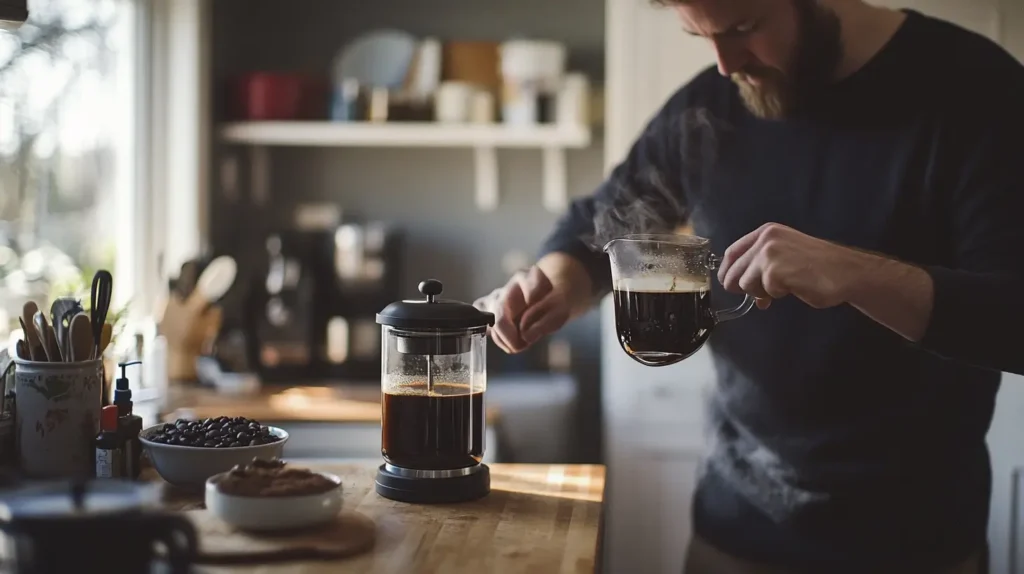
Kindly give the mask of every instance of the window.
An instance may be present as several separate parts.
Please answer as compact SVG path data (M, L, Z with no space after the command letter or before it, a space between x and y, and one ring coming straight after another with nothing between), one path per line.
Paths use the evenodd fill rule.
M115 306L122 305L132 296L131 278L138 275L131 263L137 260L137 219L143 155L140 134L142 97L141 4L133 0L31 0L29 21L15 32L0 32L0 340L5 342L25 300L48 301L51 295L79 285L87 291L92 272L99 267L111 270L115 277Z

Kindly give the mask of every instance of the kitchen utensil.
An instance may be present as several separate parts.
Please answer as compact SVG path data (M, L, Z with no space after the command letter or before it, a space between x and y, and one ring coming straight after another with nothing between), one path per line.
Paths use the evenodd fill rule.
M175 287L178 294L183 300L188 298L192 293L195 288L196 282L200 273L200 266L198 261L194 260L189 260L182 264L179 275L176 281Z
M253 446L219 448L195 447L157 443L146 438L163 429L164 423L145 428L140 435L140 440L158 474L169 483L182 489L201 490L210 477L229 470L235 466L248 464L255 458L267 459L282 458L283 448L289 437L285 430L275 427L270 427L271 434L281 438L278 442Z
M57 341L55 331L52 326L48 325L46 327L46 344L47 354L51 362L59 362L64 360Z
M31 361L32 359L27 343L24 340L20 339L16 343L15 348L17 357L23 360L27 361Z
M364 86L397 90L403 86L420 43L413 35L397 30L377 30L366 33L346 45L334 61L332 78L336 84L346 79L354 79Z
M100 270L94 276L91 288L90 301L90 320L92 339L94 348L93 357L99 357L99 347L102 335L102 329L108 313L112 295L112 276L108 271Z
M70 351L71 361L75 362L86 361L93 357L94 350L94 341L92 333L92 326L88 315L84 313L80 313L72 319L69 331Z
M94 475L93 440L99 430L99 416L102 403L102 362L98 360L75 362L31 362L16 358L15 380L18 468L30 478L75 478L90 477ZM86 347L87 354L92 347Z
M205 493L205 505L212 513L225 522L240 529L250 531L282 531L308 527L328 523L336 518L342 507L342 482L338 476L326 473L318 473L338 485L334 489L323 493L299 496L240 496L222 493L218 488L217 482L225 477L228 473L220 473L206 480Z
M172 573L190 573L190 562L198 547L195 528L187 518L158 511L159 489L156 485L143 485L125 481L92 480L84 482L27 485L5 492L0 507L0 530L12 539L13 558L18 573L85 572L150 572L157 559L156 542L162 542L167 548L166 559Z
M731 309L714 311L711 302L712 273L717 269L720 259L710 251L710 240L701 237L682 235L650 235L628 235L605 244L604 250L610 257L617 333L621 347L633 359L646 366L665 366L684 360L701 348L719 323L742 317L754 306L754 298L748 295L740 305Z
M36 333L41 339L45 360L52 362L58 362L62 360L58 349L55 353L50 347L48 337L48 333L50 329L49 325L44 315L41 311L37 311L33 318L33 323Z
M34 320L35 315L38 311L38 307L34 301L28 301L23 306L21 325L25 333L25 340L28 345L29 352L33 360L45 361L45 350L41 334L36 330Z
M382 454L385 462L377 472L376 492L384 497L405 502L452 502L476 499L488 494L490 489L489 468L481 462L484 449L487 327L494 324L495 316L466 303L439 299L444 287L439 280L425 280L418 287L426 300L401 301L390 304L377 315L377 322L383 326L382 389Z
M19 323L22 329L23 335L25 338L25 340L19 340L19 343L22 343L24 347L25 359L28 360L33 360L31 347L27 341L29 337L29 330L23 318L19 316ZM21 354L21 350L19 348L17 353Z
M237 264L234 259L228 256L220 256L210 262L196 282L195 295L201 296L206 303L215 303L225 295L234 283L237 275Z
M76 314L83 311L80 301L71 297L59 297L52 303L50 311L50 319L51 325L54 329L63 360L70 361L70 352L67 335L69 322Z
M99 352L98 357L101 357L109 345L112 339L112 325L109 323L103 323L102 329L99 348Z

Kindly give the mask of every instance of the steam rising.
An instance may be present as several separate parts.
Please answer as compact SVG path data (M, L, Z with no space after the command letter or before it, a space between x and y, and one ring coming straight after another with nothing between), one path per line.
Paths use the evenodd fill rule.
M652 160L631 170L616 170L609 185L614 186L599 194L593 213L594 234L583 238L594 250L601 250L609 241L633 234L672 233L689 220L700 219L705 226L714 223L699 217L702 207L712 192L712 174L722 150L723 136L730 129L704 109L688 111L669 120L651 122L637 143ZM785 438L759 436L745 430L744 417L735 413L756 413L765 403L756 383L735 372L714 387L709 406L708 452L701 470L728 484L730 488L778 523L802 519L830 500L830 494L822 488L812 487L814 474L784 459L781 453L796 450ZM618 278L616 287L634 291L672 292L706 290L711 282L680 275L674 271L685 266L666 263L659 266L648 263L647 271ZM639 271L643 251L617 253L619 267ZM632 156L627 162L638 161Z
M631 234L670 233L687 221L710 190L710 175L719 153L722 133L727 129L724 123L717 120L705 108L691 109L669 119L650 123L638 141L638 145L650 151L646 155L660 159L640 166L629 175L617 169L609 183L613 188L596 203L593 221L594 233L583 240L595 250L599 250L610 241ZM684 193L690 206L683 203Z

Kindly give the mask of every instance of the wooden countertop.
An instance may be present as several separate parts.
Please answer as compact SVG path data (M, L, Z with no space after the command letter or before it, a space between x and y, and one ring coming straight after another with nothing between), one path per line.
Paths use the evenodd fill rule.
M195 386L175 385L168 391L167 414L162 420L172 420L181 417L198 419L223 416L240 416L263 422L286 421L379 424L381 419L380 388L375 385L346 385L326 387L285 387L265 386L257 394L236 395L219 393L210 389ZM487 410L488 424L494 424L499 416L497 409L489 406Z
M494 572L539 574L593 573L599 563L605 468L599 465L537 465L491 464L492 492L480 501L446 505L416 505L391 501L374 493L374 476L379 460L354 463L317 463L310 467L341 476L344 490L343 512L355 511L373 521L375 529L375 544L369 551L343 560L240 567L203 567L204 572L296 573L301 574L340 573L404 574L412 572L453 574ZM201 497L167 489L165 504L171 511L201 508ZM247 536L229 531L236 546L247 544ZM218 520L202 511L203 520Z

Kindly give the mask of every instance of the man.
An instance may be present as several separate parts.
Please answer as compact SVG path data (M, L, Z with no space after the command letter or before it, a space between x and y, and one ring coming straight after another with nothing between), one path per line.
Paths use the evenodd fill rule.
M912 11L891 11L853 0L659 0L677 13L686 32L706 38L717 50L718 66L698 75L668 101L601 190L573 204L546 243L538 264L477 304L497 312L492 338L505 352L518 353L591 307L610 287L609 260L590 244L608 213L627 213L636 199L650 207L643 222L620 217L624 233L658 215L665 230L687 221L725 257L716 275L727 291L755 295L762 310L717 327L709 342L719 377L709 408L711 448L693 502L694 537L687 552L688 574L776 572L853 573L980 573L984 559L991 475L985 440L1002 371L1024 373L1024 346L1018 333L1024 320L1024 119L1024 68L996 44L956 26ZM694 109L707 121L690 122Z

